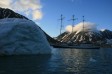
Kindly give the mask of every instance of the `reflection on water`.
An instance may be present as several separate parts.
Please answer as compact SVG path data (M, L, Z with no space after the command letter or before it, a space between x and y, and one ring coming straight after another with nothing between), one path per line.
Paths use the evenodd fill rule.
M112 49L52 49L52 55L48 55L32 56L16 56L4 57L0 57L0 74L9 74L7 73L14 74L32 74L63 74L69 74L67 73L76 74L112 74Z
M55 49L53 51L54 54L51 59L51 64L55 64L54 63L60 65L55 69L59 69L56 71L60 71L60 70L65 72L69 72L81 74L102 74L105 73L103 74L107 73L106 74L110 73L108 74L112 73L111 69L112 67L112 57L111 52L112 54L112 49L57 49L59 50ZM60 68L61 65L61 70ZM57 62L58 60L58 64ZM52 61L53 59L53 62Z

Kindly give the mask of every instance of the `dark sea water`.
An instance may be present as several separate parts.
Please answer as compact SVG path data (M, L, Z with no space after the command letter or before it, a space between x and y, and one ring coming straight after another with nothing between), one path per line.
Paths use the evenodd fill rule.
M41 55L35 56L37 55L27 56L8 56L0 57L0 74L112 74L112 49L81 49L59 49L53 48L52 51L52 55Z

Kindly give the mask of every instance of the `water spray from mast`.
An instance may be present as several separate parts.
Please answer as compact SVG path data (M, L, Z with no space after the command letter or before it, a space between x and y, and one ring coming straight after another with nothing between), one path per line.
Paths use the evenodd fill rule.
M64 18L62 14L61 13L61 18L59 20L61 21L60 32L60 36L62 32L63 22Z

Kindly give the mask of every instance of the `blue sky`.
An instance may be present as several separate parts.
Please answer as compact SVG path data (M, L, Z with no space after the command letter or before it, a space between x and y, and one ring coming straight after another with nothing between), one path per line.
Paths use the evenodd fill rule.
M16 12L21 14L27 17L35 22L48 34L52 37L55 37L59 35L60 33L60 23L59 18L60 20L60 16L62 13L65 18L63 22L63 31L65 31L65 27L72 24L72 21L67 21L71 19L73 14L74 14L76 18L78 18L79 19L75 21L75 24L77 24L81 22L82 20L82 16L86 16L85 17L86 22L89 22L97 24L98 29L107 29L112 30L112 0L0 0L0 7L7 8L9 8L15 11Z
M69 21L67 20L71 19L72 15L74 14L76 18L77 18L79 19L75 21L75 25L76 24L82 21L82 17L83 15L85 16L85 20L88 22L96 23L99 30L100 29L107 29L112 30L112 7L111 9L112 5L112 0L41 0L42 8L43 18L39 21L37 22L39 22L39 26L51 36L54 37L58 35L59 35L60 25L60 21L58 20L59 18L62 13L65 18L63 22L63 30L64 30L66 26L71 24L72 22L73 21Z

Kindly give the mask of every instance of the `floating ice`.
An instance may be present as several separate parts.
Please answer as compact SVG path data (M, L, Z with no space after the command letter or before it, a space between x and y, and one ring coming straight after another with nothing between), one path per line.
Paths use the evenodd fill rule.
M46 37L41 29L33 22L29 20L23 19L12 18L8 18L6 19L1 19L0 22L0 55L17 55L32 54L50 54L51 52L51 50L49 44L46 39Z

